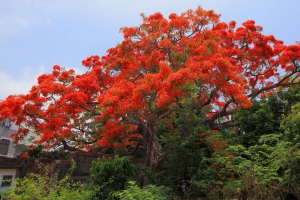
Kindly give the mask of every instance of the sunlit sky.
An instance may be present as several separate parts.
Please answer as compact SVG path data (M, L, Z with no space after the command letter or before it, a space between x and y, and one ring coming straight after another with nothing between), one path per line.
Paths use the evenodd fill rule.
M44 73L51 73L53 65L57 64L63 67L75 69L77 73L85 73L85 68L81 66L81 61L91 55L104 55L107 49L114 46L122 41L122 36L119 31L120 27L140 25L142 21L140 13L147 15L160 11L167 18L169 14L173 12L179 14L189 9L194 9L200 6L208 10L213 9L218 13L222 14L221 21L229 22L234 19L238 25L247 20L252 19L264 28L263 34L271 34L288 44L292 44L300 40L300 18L299 13L300 1L296 0L200 0L126 0L52 0L0 0L0 99L4 99L10 94L26 94L36 82L37 77Z

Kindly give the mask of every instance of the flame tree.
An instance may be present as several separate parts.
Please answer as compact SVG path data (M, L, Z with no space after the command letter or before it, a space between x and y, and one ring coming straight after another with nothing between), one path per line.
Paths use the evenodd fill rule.
M73 70L66 70L57 65L53 67L52 74L43 74L38 79L38 84L33 86L28 95L12 95L0 103L0 119L9 118L21 127L13 136L18 143L31 131L40 137L32 143L41 143L47 148L63 144L66 149L86 148L91 149L97 146L118 148L135 147L144 147L146 154L146 165L154 169L160 167L170 150L162 153L162 147L157 138L157 124L164 119L171 119L184 101L198 114L205 117L204 123L212 130L219 130L233 126L233 119L229 117L240 108L247 108L251 106L251 100L257 97L261 98L272 93L278 88L298 85L300 54L300 44L286 46L272 35L262 35L262 26L257 26L253 20L245 21L241 27L236 27L235 20L228 23L219 22L220 15L211 10L205 10L200 7L194 10L189 10L179 15L172 13L167 20L160 12L149 16L142 15L143 23L137 27L128 27L120 28L125 39L115 47L108 50L105 56L92 56L82 61L83 66L87 67L87 72L77 76Z

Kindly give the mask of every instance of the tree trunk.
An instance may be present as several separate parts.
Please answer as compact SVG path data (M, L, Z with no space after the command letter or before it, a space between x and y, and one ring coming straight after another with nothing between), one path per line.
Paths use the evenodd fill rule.
M162 149L161 145L157 139L156 134L155 126L154 123L149 123L145 122L139 127L143 137L143 144L141 144L145 147L146 153L146 157L145 166L146 166L154 170L159 162L160 156L161 158L161 153Z
M149 158L149 162L148 163L146 161L146 164L148 164L149 167L155 171L156 171L160 160L160 158L162 154L161 152L162 150L161 144L158 141L156 135L153 135L153 137L150 142L149 144L150 148L149 147L149 152L147 152Z
M166 160L168 155L174 151L170 150L169 150L163 153L162 152L162 147L157 138L156 133L155 127L154 123L145 123L140 127L142 132L143 140L142 145L145 147L146 151L146 157L145 166L149 167L155 173L161 171L163 167L163 165Z

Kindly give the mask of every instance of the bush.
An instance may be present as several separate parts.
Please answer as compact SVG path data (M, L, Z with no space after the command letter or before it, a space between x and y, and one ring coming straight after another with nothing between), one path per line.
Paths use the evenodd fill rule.
M114 193L114 196L120 199L125 200L165 200L170 199L170 193L171 189L168 188L163 186L148 185L148 186L142 188L138 187L134 181L129 181L128 184L128 188L122 191L121 191Z
M81 200L91 199L93 195L93 191L88 187L83 187L78 183L72 183L72 182L68 173L62 180L58 180L57 175L52 178L48 170L42 175L40 174L29 174L28 176L21 179L15 179L12 186L5 192L0 195L5 199L24 200L54 200L52 199L61 200L72 200L76 199ZM75 165L73 161L72 169L74 169Z
M129 157L121 157L115 156L114 159L110 158L102 158L92 162L91 174L91 178L94 185L98 188L96 192L96 196L92 197L95 199L101 199L101 200L109 198L112 193L116 191L123 190L125 189L125 186L129 178L135 175L137 170L135 165L130 161Z

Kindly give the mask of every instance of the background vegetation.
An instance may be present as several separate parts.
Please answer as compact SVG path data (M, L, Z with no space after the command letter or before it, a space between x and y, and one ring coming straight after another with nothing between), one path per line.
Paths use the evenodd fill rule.
M159 138L164 148L173 150L160 171L155 173L150 169L133 164L128 157L103 158L93 162L91 170L92 184L83 186L71 182L69 174L62 180L51 178L47 172L43 175L31 174L23 179L17 179L15 185L18 187L11 187L2 197L10 199L181 199L185 198L194 199L298 199L300 195L300 165L299 136L298 131L300 127L300 88L289 88L281 91L265 99L254 101L251 108L242 110L234 115L236 127L225 129L219 132L210 131L201 123L201 119L188 107L183 106L177 117L173 118L173 137L168 137L169 128L163 121L158 128ZM183 184L186 188L186 192L183 191ZM199 141L199 131L201 136ZM145 176L147 181L145 185Z

